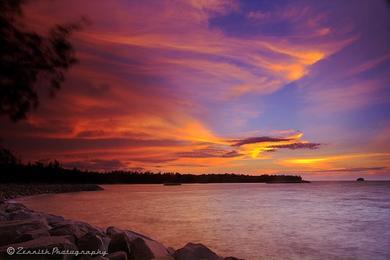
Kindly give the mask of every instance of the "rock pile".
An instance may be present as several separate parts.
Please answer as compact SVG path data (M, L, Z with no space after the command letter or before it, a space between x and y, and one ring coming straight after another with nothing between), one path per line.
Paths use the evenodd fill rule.
M238 259L233 257L224 258L219 256L202 244L189 243L182 248L177 250L171 248L167 248L160 243L148 237L138 233L113 227L109 227L105 230L91 225L87 223L78 221L64 219L63 217L34 211L18 203L0 202L0 259L19 259L23 257L26 259L33 254L40 259L65 259L128 260L147 260L151 259L160 260L221 260L226 259L233 260Z

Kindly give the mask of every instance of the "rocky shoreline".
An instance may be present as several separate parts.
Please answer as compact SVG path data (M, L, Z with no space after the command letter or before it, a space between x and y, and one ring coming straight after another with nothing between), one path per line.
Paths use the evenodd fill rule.
M103 188L95 184L35 184L37 183L31 184L15 184L9 183L11 184L0 184L0 201L8 200L11 199L25 196L29 196L48 193L64 193L68 192L89 191L96 191L103 190Z
M235 257L221 257L202 244L189 243L177 250L164 245L144 235L128 230L123 230L112 226L104 229L84 222L66 219L60 216L34 211L19 203L2 200L0 204L0 259L71 259L122 260L147 260L151 259L160 260L235 260ZM2 195L2 199L11 197ZM59 189L53 189L59 192Z

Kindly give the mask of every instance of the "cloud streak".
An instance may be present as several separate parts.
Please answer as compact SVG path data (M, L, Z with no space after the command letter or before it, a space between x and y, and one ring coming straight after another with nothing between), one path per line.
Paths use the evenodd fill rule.
M248 144L265 143L269 143L284 142L289 141L292 139L284 138L280 138L263 136L261 137L253 137L247 138L240 140L234 140L232 146L240 146Z

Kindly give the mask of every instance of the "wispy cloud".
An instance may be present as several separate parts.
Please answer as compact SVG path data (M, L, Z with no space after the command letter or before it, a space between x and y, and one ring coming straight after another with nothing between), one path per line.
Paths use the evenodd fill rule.
M284 142L292 140L288 138L281 138L273 137L263 136L261 137L253 137L247 138L240 140L235 140L231 141L233 142L232 146L240 146L248 144L265 143L269 143Z
M279 145L274 145L269 147L276 149L275 148L281 149L285 148L286 149L296 150L297 149L317 149L319 148L321 144L319 143L313 143L305 142L307 143L300 142L296 142L298 143L285 144Z

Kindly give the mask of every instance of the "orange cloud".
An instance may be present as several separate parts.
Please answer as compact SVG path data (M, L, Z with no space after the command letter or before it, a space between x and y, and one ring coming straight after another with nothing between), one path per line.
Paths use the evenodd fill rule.
M282 165L293 167L299 166L300 167L312 169L334 169L338 167L343 169L342 165L356 165L356 167L366 167L371 164L376 165L379 163L388 166L388 162L390 158L390 153L354 153L350 154L342 154L330 156L302 158L295 158L287 159L280 161L281 166Z

